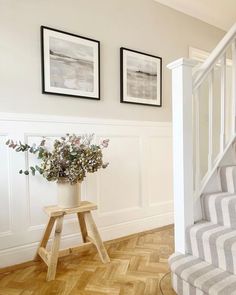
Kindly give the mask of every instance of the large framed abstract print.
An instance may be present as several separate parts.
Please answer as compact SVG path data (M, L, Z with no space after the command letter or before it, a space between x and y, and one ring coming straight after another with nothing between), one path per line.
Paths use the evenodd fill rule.
M42 66L42 91L43 93L86 98L93 99L100 99L100 43L99 41L83 37L73 34L42 26L41 29Z

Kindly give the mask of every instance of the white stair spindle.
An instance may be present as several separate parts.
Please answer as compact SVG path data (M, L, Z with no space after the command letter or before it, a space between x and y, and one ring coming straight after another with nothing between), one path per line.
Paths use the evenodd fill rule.
M195 134L195 193L197 193L199 191L200 187L200 118L199 99L199 91L198 89L194 95L194 104L195 120L195 124L194 128Z
M182 58L168 65L168 68L172 70L172 114L173 122L172 120L173 132L173 158L174 188L175 236L175 250L182 253L186 253L186 228L194 223L194 209L193 186L193 134L192 125L193 121L192 104L192 69L196 62Z
M236 110L236 40L235 38L232 44L232 138L235 134L236 130L235 122Z
M221 124L220 143L220 149L221 153L223 153L225 145L225 111L226 93L226 54L224 54L221 60Z
M212 167L212 163L213 145L213 94L214 76L214 70L212 70L209 77L209 105L208 124L208 171L211 171Z

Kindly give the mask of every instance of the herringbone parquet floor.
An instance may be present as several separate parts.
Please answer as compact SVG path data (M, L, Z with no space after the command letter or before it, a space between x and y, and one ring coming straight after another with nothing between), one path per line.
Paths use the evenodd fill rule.
M0 295L27 295L36 294L87 295L161 295L159 287L159 281L168 270L167 260L169 256L173 251L173 228L167 228L133 236L128 239L105 244L112 262L105 265L101 263L97 254L93 249L82 254L64 257L59 261L56 280L49 282L45 282L46 272L46 266L40 262L36 262L28 266L6 274L0 274ZM168 275L162 281L162 288L164 295L174 295L170 283L170 276Z

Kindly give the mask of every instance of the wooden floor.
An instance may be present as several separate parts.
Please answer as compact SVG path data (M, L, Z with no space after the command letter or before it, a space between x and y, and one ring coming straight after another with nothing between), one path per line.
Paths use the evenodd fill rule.
M154 231L133 236L128 239L105 244L112 262L105 265L100 262L99 258L94 249L77 255L69 256L62 258L59 263L55 281L45 282L46 274L46 266L41 262L36 262L28 266L9 273L0 274L0 295L9 295L18 294L25 295L36 294L91 295L119 295L162 295L159 286L160 279L169 271L167 263L167 259L173 251L173 229L169 227L164 229ZM174 295L170 283L170 275L166 275L161 284L164 295Z

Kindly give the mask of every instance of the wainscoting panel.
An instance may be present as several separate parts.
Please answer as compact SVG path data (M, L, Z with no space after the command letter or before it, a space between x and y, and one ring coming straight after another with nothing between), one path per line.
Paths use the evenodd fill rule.
M103 138L110 138L109 148L104 150L104 159L110 163L107 169L101 170L95 174L88 175L82 186L82 199L98 203L98 210L93 213L104 241L166 225L173 222L172 193L172 154L171 125L168 121L163 123L153 122L145 122L91 119L83 118L14 114L0 114L0 155L1 159L0 174L0 268L32 259L38 243L41 237L47 218L41 209L47 205L56 204L57 187L55 183L49 183L39 176L22 176L17 172L21 169L26 169L38 161L30 154L17 153L5 147L5 143L8 138L28 143L39 142L43 136L53 139L66 133L96 133L96 142L100 142ZM81 238L75 216L68 216L64 224L62 247L72 246L80 242Z
M98 172L97 188L100 211L100 213L109 213L114 214L119 211L132 210L141 206L141 193L140 186L141 188L140 169L140 140L138 136L132 137L130 136L122 137L111 136L110 139L110 144L109 149L104 150L104 155L106 159L113 159L105 170ZM123 196L127 196L127 198L121 197Z
M11 211L10 190L9 181L10 177L9 162L9 152L6 147L5 143L7 138L7 134L0 134L0 153L1 157L0 174L1 193L0 197L1 203L1 208L4 208L4 210L1 210L0 219L0 236L4 236L10 233L11 231Z
M148 177L149 199L149 205L152 206L158 205L163 202L172 202L172 186L167 186L166 179L169 179L172 183L172 174L170 174L170 169L172 161L172 148L171 141L172 139L168 136L156 136L151 138L150 136L148 146L149 150L148 155L149 155L148 162L149 169L148 170ZM164 159L166 165L162 165Z

